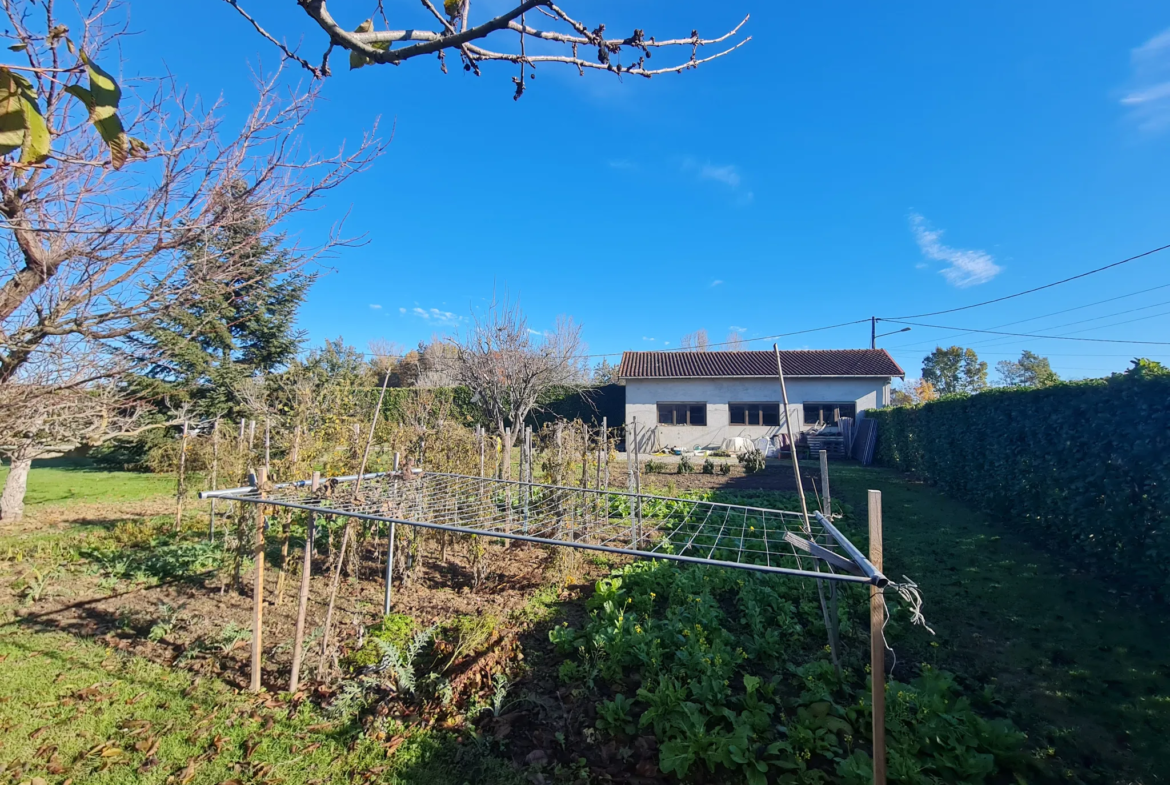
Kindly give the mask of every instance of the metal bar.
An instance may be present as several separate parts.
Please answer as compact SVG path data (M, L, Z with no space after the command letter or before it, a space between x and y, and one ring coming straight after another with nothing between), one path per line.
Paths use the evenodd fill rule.
M822 547L791 532L786 532L784 539L792 545L809 553L813 556L823 560L831 565L858 575L863 575L860 567L851 561L842 557L837 554Z
M262 504L305 510L321 514L345 516L362 520L388 522L428 529L495 537L542 544L557 545L616 554L737 568L753 571L832 580L848 583L872 583L868 578L844 574L819 573L810 571L746 563L723 562L718 560L650 552L627 548L619 548L582 542L573 542L485 529L479 529L395 518L366 513L338 510L283 500L268 499L240 498L241 503Z
M822 526L837 542L841 547L861 569L870 582L879 587L885 587L890 582L879 569L873 564L846 538L836 528L824 515L817 511L814 516Z

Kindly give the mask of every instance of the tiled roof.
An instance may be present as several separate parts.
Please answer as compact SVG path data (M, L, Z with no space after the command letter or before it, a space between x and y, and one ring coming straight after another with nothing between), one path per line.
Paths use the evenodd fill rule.
M617 375L622 378L700 378L723 377L774 377L778 374L774 351L629 351L624 353ZM885 350L818 350L780 351L785 376L799 377L850 376L874 377L902 377L905 373Z

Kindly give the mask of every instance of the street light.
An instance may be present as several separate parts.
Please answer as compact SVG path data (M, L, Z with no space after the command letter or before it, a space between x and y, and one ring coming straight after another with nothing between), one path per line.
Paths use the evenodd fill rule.
M905 327L901 329L882 334L872 335L871 338L871 349L876 349L876 339L879 338L895 334L911 331L912 327Z

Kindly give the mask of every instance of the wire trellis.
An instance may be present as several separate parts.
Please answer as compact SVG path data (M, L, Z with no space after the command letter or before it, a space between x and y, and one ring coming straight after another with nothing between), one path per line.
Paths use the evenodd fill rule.
M567 547L823 579L885 586L889 581L821 514L806 522L802 513L679 498L441 473L407 471L356 475L323 480L314 492L309 481L203 492L200 496L304 510L324 516L337 516Z

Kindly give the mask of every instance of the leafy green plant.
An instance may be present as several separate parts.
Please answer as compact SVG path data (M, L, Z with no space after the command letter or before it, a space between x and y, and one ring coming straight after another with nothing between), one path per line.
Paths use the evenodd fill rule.
M166 603L159 603L159 615L149 631L147 636L150 641L157 642L171 635L181 622L181 610Z
M868 771L870 705L860 657L838 672L826 654L819 602L814 586L773 576L718 569L642 562L628 566L599 581L588 603L589 616L581 630L564 623L550 631L550 640L574 667L561 666L564 678L575 679L589 668L615 691L612 698L597 701L597 730L621 741L640 732L652 732L659 743L659 768L664 774L731 784L852 782L857 772ZM926 671L908 685L891 681L887 712L891 781L925 785L941 782L987 783L1029 770L1020 753L1023 736L1007 723L979 717L946 673ZM853 618L866 618L865 595L858 592L841 594L841 634L851 635ZM636 671L642 685L633 698L618 689Z
M726 462L721 462L718 467L719 474L725 476L730 475L731 471L731 467L730 463Z
M701 472L704 474L709 475L714 475L716 471L716 463L709 457L703 461Z
M694 473L694 466L689 456L684 453L680 458L676 470L677 474L684 475Z
M233 622L229 622L220 632L217 638L216 642L219 647L221 654L226 655L236 648L240 643L251 640L252 635L251 630L245 627L238 625Z
M763 471L766 467L766 459L764 453L760 450L756 448L752 448L739 456L739 461L744 467L745 472L749 474L754 474Z
M633 735L638 727L632 716L633 702L619 692L612 700L603 701L597 706L598 715L596 726L601 730L606 731L614 735Z
M648 474L654 474L663 473L665 469L665 464L650 458L644 465L644 471Z

